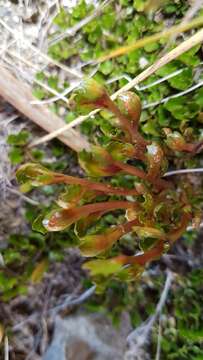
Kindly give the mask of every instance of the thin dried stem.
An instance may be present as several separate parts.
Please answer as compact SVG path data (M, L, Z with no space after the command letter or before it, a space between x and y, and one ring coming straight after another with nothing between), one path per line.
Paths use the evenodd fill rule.
M198 83L189 88L188 89L173 95L167 97L160 100L161 101L152 102L154 103L149 103L143 106L143 109L147 109L148 108L153 107L166 102L171 99L180 97L185 95L197 89L198 88L203 86L203 81L202 81Z
M148 340L149 335L154 324L159 317L167 300L168 295L174 276L173 278L173 274L171 271L167 271L167 275L163 291L162 292L160 299L156 307L154 314L150 317L140 326L130 333L127 338L127 342L131 345L131 344L136 343L137 347L138 348L142 347Z
M201 173L203 172L203 168L196 168L192 169L183 169L173 170L165 173L164 176L165 177L177 175L186 174L197 173Z
M23 38L23 43L27 45L27 47L31 49L32 51L40 56L49 63L53 64L60 68L69 74L69 75L74 77L75 78L83 79L82 78L83 76L76 71L61 63L56 60L45 54L39 49L30 43L28 40L24 39ZM0 18L0 23L5 29L10 32L17 41L19 38L19 34L8 25L5 21Z
M154 64L149 67L127 84L115 93L113 94L112 98L115 99L120 94L125 91L127 91L131 89L137 85L140 82L144 80L154 73L159 69L170 62L178 57L182 54L203 41L203 29L202 29L188 39L183 42L175 48L161 58L157 60Z
M120 89L111 96L111 99L114 100L121 94L125 91L130 90L157 71L159 69L193 47L203 41L203 29L202 29L179 45L168 53L164 55L161 59L159 59L153 64ZM101 109L97 109L86 115L78 117L70 123L61 128L57 129L56 131L49 134L31 143L30 146L32 147L48 141L58 136L67 130L70 130L71 128L80 124L87 119L97 114Z
M184 23L186 23L200 10L203 5L203 0L195 0L191 5L187 12L186 13L182 21L182 25Z
M40 204L39 202L28 197L17 190L13 188L9 188L9 191L14 194L18 196L23 200L28 203L35 206L39 206Z
M157 347L155 360L160 360L161 352L161 341L162 337L161 330L161 321L159 318L158 332L157 343Z
M95 115L101 110L97 109L87 114L89 115L82 115L78 117L70 123L65 125L46 135L30 143L29 146L31 148L35 146L39 145L43 143L51 140L59 136L66 131L67 131L73 128L74 127L79 125L87 119L94 116Z
M108 54L103 56L97 60L100 63L105 61L125 54L135 50L136 49L142 48L148 44L150 44L159 40L163 38L165 38L169 37L174 34L179 34L179 33L187 31L192 28L200 26L203 24L203 17L201 16L197 18L188 23L182 23L164 31L160 33L155 34L148 37L144 37L143 39L136 40L136 42L132 44L118 48L118 49L112 51Z
M9 360L9 345L8 338L9 337L5 336L4 343L4 360Z
M71 308L70 307L79 305L85 301L94 294L96 287L96 285L94 285L88 289L78 297L74 298L72 297L74 296L68 296L68 298L61 304L56 306L50 310L49 311L50 315L55 316L61 311L67 310L67 308Z
M64 33L58 35L49 41L48 45L51 46L66 38L67 37L73 36L82 28L101 14L103 10L112 0L106 0L94 10L92 14L89 15L72 27L65 30Z

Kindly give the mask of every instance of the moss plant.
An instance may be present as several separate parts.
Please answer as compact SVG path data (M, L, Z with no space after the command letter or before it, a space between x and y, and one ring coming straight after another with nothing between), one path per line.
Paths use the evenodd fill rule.
M102 146L97 144L92 146L90 151L82 151L79 155L79 163L88 176L82 177L75 177L51 171L36 163L29 163L20 167L17 172L17 178L24 191L28 190L34 187L52 184L64 184L68 186L66 192L61 194L50 212L43 216L39 216L32 225L35 230L46 232L61 231L73 225L79 240L79 247L82 255L88 258L83 266L90 271L93 279L97 282L113 277L128 281L135 279L142 271L147 263L160 257L164 252L168 251L175 241L178 240L192 221L198 223L200 210L194 199L198 195L198 189L193 189L189 181L185 182L178 181L170 182L163 177L167 168L169 155L178 155L181 151L191 156L200 151L203 143L188 143L180 133L174 132L169 128L164 129L163 142L146 140L139 131L139 121L141 113L141 104L138 96L132 92L126 92L119 96L116 103L111 100L105 88L94 80L90 79L85 81L77 90L71 99L71 106L81 111L100 108L113 113L111 125L116 127L115 136L108 141ZM123 239L127 234L131 236L131 242L138 242L141 253L130 255L118 252L118 244L122 244ZM99 226L108 212L117 214L119 210L118 222L113 226ZM122 176L124 180L130 175L132 179L131 186L114 186L115 180L118 176Z

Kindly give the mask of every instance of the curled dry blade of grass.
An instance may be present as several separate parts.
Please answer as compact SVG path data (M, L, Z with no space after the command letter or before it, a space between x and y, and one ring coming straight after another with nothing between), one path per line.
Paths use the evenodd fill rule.
M165 140L165 145L161 146L157 141L148 141L139 133L139 123L141 112L141 104L137 95L132 92L125 92L118 96L117 104L112 101L105 88L94 80L90 79L85 81L75 92L70 100L73 107L77 107L78 111L87 111L102 108L114 114L118 121L116 126L118 131L116 138L110 140L103 146L93 145L89 151L84 150L79 155L80 166L85 170L88 178L73 177L51 171L37 164L25 164L17 170L17 179L22 185L22 190L28 190L33 187L61 183L68 184L67 191L58 198L57 205L45 215L40 215L33 224L34 229L42 232L51 231L61 231L75 224L75 234L78 238L80 250L84 256L96 258L85 263L85 268L89 270L96 281L111 276L120 277L124 276L128 279L135 279L147 263L160 257L184 232L193 218L199 216L199 208L193 207L192 198L196 195L190 191L190 186L178 184L178 192L174 184L162 179L167 167L167 150L194 155L199 148L199 142L189 144L179 132L173 132L168 128L164 128ZM122 236L129 234L137 234L141 240L141 247L142 253L135 256L120 254L118 242L122 240ZM131 189L112 186L109 179L125 174L133 176L134 181ZM123 216L116 225L110 228L102 224L106 213L120 211L125 214L126 221ZM134 160L139 160L141 167L134 165ZM116 253L110 253L113 246L117 247ZM132 236L132 243L137 241Z

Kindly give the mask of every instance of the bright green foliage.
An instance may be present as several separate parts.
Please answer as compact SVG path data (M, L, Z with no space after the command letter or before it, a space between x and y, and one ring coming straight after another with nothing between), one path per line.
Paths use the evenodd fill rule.
M183 96L182 97L171 99L167 102L164 106L173 116L175 119L180 120L188 120L192 119L197 115L200 110L200 109L197 103L193 102L188 102L186 107L185 105L187 101L187 97Z
M18 133L9 135L7 139L7 143L11 146L11 148L9 152L9 158L12 164L15 165L20 164L23 160L23 147L28 143L29 137L29 132L23 130Z
M127 1L119 1L119 14L116 3L110 3L102 9L101 14L74 33L61 41L57 41L49 50L50 55L62 62L66 63L67 59L74 63L76 59L86 64L82 69L87 78L95 69L94 61L105 54L122 45L129 44L146 36L165 30L165 24L169 17L174 25L180 23L182 17L187 10L189 5L187 1L179 0L175 2L169 0L163 1L145 0ZM160 101L164 98L188 89L201 79L196 74L201 61L200 46L198 45L157 71L155 75L151 76L140 85L148 85L153 82L171 74L178 70L184 71L155 86L147 88L139 93L142 103L152 103ZM170 125L171 129L179 130L182 121L187 121L189 126L195 127L195 135L198 135L199 127L195 126L198 114L203 108L201 100L196 101L196 95L201 90L197 89L187 95L169 100L165 105L153 106L145 110L145 117L143 113L140 126L142 132L150 139L157 137L162 137L162 128ZM146 67L151 65L165 48L168 40L162 38L159 42L149 44L145 47L99 64L94 78L102 84L109 80L108 91L113 93L128 82L125 76L135 77ZM80 21L82 14L90 15L94 10L94 5L88 5L85 1L81 1L74 7L73 12L67 8L61 10L54 21L56 25L56 33L52 35L50 40L70 29ZM85 121L81 126L82 131L94 141L96 132L98 128L102 130L102 134L98 140L103 144L113 131L110 123L106 124L104 112L94 118ZM85 108L70 111L64 107L66 122L72 121ZM157 20L153 13L160 8L164 18ZM53 111L58 112L61 105L64 105L61 100L53 105ZM37 88L39 92L44 92L40 98L45 98L53 96L40 88ZM60 91L65 90L68 85L60 81ZM175 47L175 43L171 40L170 47ZM86 112L90 109L90 105L86 105ZM117 77L118 81L111 81ZM115 132L119 130L114 127Z
M20 164L23 160L23 153L21 149L17 147L13 147L9 152L9 156L11 163L11 164L15 165Z
M7 140L8 144L13 145L19 146L26 145L28 141L29 135L30 134L26 131L22 131L17 134L16 135L12 134L8 136Z

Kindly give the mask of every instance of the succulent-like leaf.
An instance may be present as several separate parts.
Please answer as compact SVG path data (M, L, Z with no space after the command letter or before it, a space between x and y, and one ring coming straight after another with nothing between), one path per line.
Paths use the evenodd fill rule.
M88 216L92 214L98 214L101 210L101 212L105 213L116 209L129 208L134 206L134 204L126 201L110 201L108 202L102 202L94 204L89 204L78 207L67 209L59 209L53 210L49 213L46 216L42 222L43 226L49 231L59 231L63 230L79 220Z
M81 166L86 172L89 176L95 177L106 176L111 176L119 172L121 170L114 164L113 160L105 149L99 146L92 146L92 151L90 152L83 150L79 155L79 162Z
M47 229L43 226L43 222L44 216L43 214L40 214L34 221L32 224L32 229L35 231L39 232L43 234L46 234L47 233Z
M191 219L191 211L190 206L187 210L187 208L185 208L181 218L180 222L176 228L168 233L168 239L172 242L176 241L177 239L181 237L181 236L185 231Z
M79 87L76 90L73 95L70 99L70 105L74 107L79 111L85 112L88 111L98 108L108 108L108 106L110 99L107 93L105 88L99 83L93 79L88 79L84 81L83 81Z
M164 250L164 242L162 239L157 242L157 240L154 247L153 245L153 247L142 254L139 254L135 256L130 256L124 255L116 256L118 257L111 259L123 265L129 264L134 265L145 266L146 263L150 261L154 260L160 257Z
M85 188L82 188L81 185L77 184L75 185L69 185L67 190L61 194L56 202L59 206L65 209L67 209L75 206L83 196L84 192L85 192Z
M81 238L81 242L80 249L83 256L96 256L112 247L112 246L122 235L122 228L120 227L115 227L117 228L110 229L106 231L102 234L88 235L83 238Z
M111 141L106 147L106 149L108 152L112 157L114 159L118 161L123 161L134 157L135 153L135 149L133 145L129 143L124 143L117 141Z
M148 227L134 226L133 229L137 234L140 238L145 238L150 237L158 239L164 239L166 236L163 231L160 230L152 227Z
M55 174L44 167L38 164L32 163L28 163L23 165L18 169L16 173L16 177L18 181L21 185L25 185L27 184L33 187L36 187L50 184L54 183Z
M178 132L177 131L173 132L167 131L169 129L165 129L165 132L167 136L166 143L169 148L174 151L181 151L192 152L195 148L196 147L192 144L187 144L183 136Z
M125 216L128 221L132 221L136 219L138 219L138 211L134 209L127 209Z
M43 226L48 230L46 231L59 231L63 230L71 225L77 221L80 217L81 216L82 218L82 214L79 213L78 208L71 208L69 209L61 209L53 210L49 213L45 217L42 222Z
M83 266L83 268L89 270L91 275L92 276L96 276L101 275L105 277L109 276L110 275L115 274L122 270L122 264L118 263L116 259L112 258L113 259L105 259L103 260L99 259L86 262Z
M66 191L61 194L60 195L57 201L56 201L59 206L65 209L67 209L73 207L78 204L82 205L82 203L88 202L94 199L96 195L96 192L92 191L88 191L87 188L80 186L82 185L76 184L71 184L73 185L69 185Z
M144 209L145 213L149 213L153 210L154 206L154 200L152 194L151 194L148 192L147 191L144 195L143 193L144 201L142 204L142 208Z
M148 177L149 179L154 178L160 175L161 175L162 172L166 170L166 162L164 158L164 154L162 148L155 142L150 145L147 146L147 150L148 170Z
M125 92L118 96L117 101L118 99L118 106L122 114L123 114L132 122L136 124L138 123L141 113L141 103L140 99L135 93L128 91L129 92Z
M80 238L85 236L87 231L87 229L91 228L95 223L96 222L105 214L105 211L98 211L84 218L81 218L75 225L74 231L77 237L78 236Z

